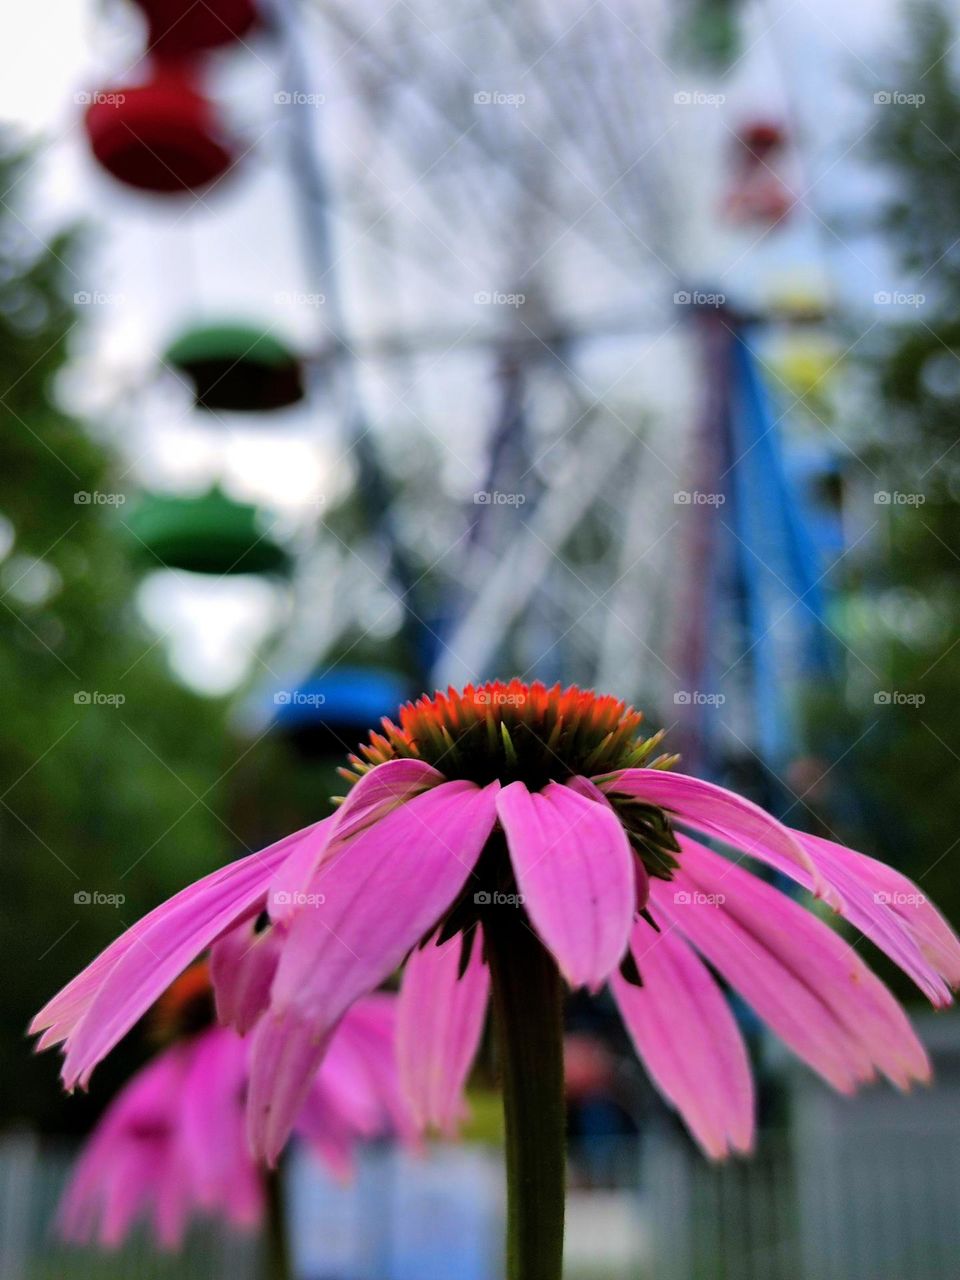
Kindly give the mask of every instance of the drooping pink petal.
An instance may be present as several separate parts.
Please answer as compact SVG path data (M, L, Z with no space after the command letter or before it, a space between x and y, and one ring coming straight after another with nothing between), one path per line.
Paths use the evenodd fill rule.
M770 861L785 859L804 871L811 877L814 892L837 907L841 906L839 896L821 872L794 833L757 805L724 788L684 774L649 768L635 768L622 771L612 779L601 782L606 793L620 793L661 807L675 814L678 820L698 831L717 838L761 860Z
M845 901L844 915L903 968L938 1007L952 1002L948 987L960 987L960 940L934 906L908 877L879 861L830 840L800 832L794 833L828 877L836 883Z
M121 958L138 944L143 935L172 909L200 889L211 891L233 880L239 869L248 867L256 861L266 870L277 866L307 839L312 837L323 824L315 823L246 858L223 867L183 890L148 913L116 939L79 974L49 1001L32 1020L29 1029L31 1034L45 1032L37 1046L39 1051L68 1038L87 1011L106 977Z
M489 973L482 959L482 936L477 925L469 960L461 978L459 972L464 941L460 933L438 947L435 939L411 953L405 967L399 1002L397 1037L398 1064L401 1080L420 1128L434 1127L444 1134L453 1135L464 1113L463 1089L482 1034L489 993Z
M752 1075L746 1049L729 1004L707 969L677 932L659 920L660 934L642 920L634 928L630 945L644 985L640 988L626 981L618 972L611 979L611 987L638 1053L655 1084L680 1113L695 1138L709 1157L722 1158L733 1151L748 1152L753 1142L755 1105Z
M311 1075L320 1061L327 1036L351 1004L361 995L376 989L461 892L496 821L495 799L498 783L482 789L467 781L447 782L413 798L343 845L334 856L320 865L310 887L316 905L304 907L291 924L273 985L271 1008L261 1021L275 1027L290 1015L298 1044L308 1034L318 1051L314 1059L304 1050L290 1060ZM306 1095L309 1078L284 1090L285 1105L271 1104L270 1056L257 1049L253 1056L251 1097L259 1100L260 1118L250 1121L257 1149L275 1153L280 1149Z
M234 1174L238 1162L252 1164L245 1145L244 1100L248 1047L238 1034L228 1028L214 1026L198 1034L185 1044L176 1046L186 1056L186 1070L177 1109L179 1148L183 1154L181 1176L189 1182L196 1206L209 1210L221 1209L235 1222L241 1222L257 1205L248 1201L233 1202Z
M401 1092L395 1049L398 997L384 993L375 993L357 1001L346 1013L338 1026L297 1121L297 1132L309 1138L317 1138L316 1108L312 1106L319 1094L324 1114L335 1114L339 1126L355 1141L393 1134L410 1143L416 1132L409 1106Z
M353 1175L357 1135L344 1116L325 1083L318 1079L311 1088L297 1118L297 1132L307 1143L312 1152L325 1165L332 1175L342 1182L347 1182Z
M789 1046L840 1091L850 1092L880 1069L900 1089L929 1078L928 1059L900 1005L848 944L820 920L774 888L691 839L681 836L681 869L670 883L654 883L651 900L658 914L680 930Z
M315 824L313 839L309 841L301 841L288 857L279 864L269 884L265 897L265 906L272 920L278 922L286 921L299 910L298 897L303 892L319 861L325 856L336 820L336 815L332 815Z
M270 991L286 932L281 925L274 925L257 933L253 919L248 919L226 932L213 944L210 954L210 976L214 992L218 1021L244 1035L252 1028L269 1003Z
M260 1019L250 1038L249 1077L247 1104L247 1130L249 1146L255 1157L274 1166L309 1093L314 1076L328 1048L336 1024L318 1035L312 1023L301 1016L298 1010L289 1007L279 1012L267 1011Z
M79 1082L84 1086L97 1063L107 1054L181 972L200 953L224 931L262 904L266 888L276 868L303 839L311 839L312 827L210 875L183 890L143 920L132 943L123 949L94 992L87 991L88 1006L68 1037L63 1077L67 1089Z
M181 1054L162 1054L134 1076L109 1105L73 1171L57 1212L57 1230L63 1238L80 1243L96 1240L109 1249L120 1244L141 1212L156 1201L157 1188L168 1180L172 1145L176 1128L176 1101L180 1096L184 1075L184 1059Z
M426 762L410 759L400 759L383 763L362 776L351 788L337 812L323 822L324 842L310 847L304 847L278 870L268 892L268 909L274 921L288 921L297 913L310 883L321 861L333 855L341 843L376 823L397 807L421 793L445 781L444 776Z
M511 861L527 914L570 985L597 990L620 962L626 952L635 909L636 891L633 856L623 828L611 810L554 781L538 792L530 793L522 782L515 782L504 788L498 796L497 811L507 839Z

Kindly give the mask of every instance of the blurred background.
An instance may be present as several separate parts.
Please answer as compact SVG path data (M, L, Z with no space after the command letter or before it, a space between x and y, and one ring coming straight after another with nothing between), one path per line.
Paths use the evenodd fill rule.
M335 770L369 727L421 690L509 675L595 686L639 705L691 770L735 786L792 823L878 855L912 876L956 923L960 755L960 8L944 3L707 0L559 1L202 0L160 24L161 0L92 0L69 6L8 6L0 19L0 822L4 975L0 997L0 1275L7 1277L257 1276L261 1242L199 1227L178 1259L162 1258L145 1235L112 1257L57 1245L49 1225L71 1150L151 1046L136 1031L98 1072L89 1095L63 1096L54 1055L33 1058L23 1031L34 1010L122 929L188 881L323 814L339 787ZM960 1028L948 1019L921 1023L939 1072L937 1089L896 1103L885 1088L842 1103L789 1064L741 1006L761 1077L761 1146L754 1162L709 1167L650 1089L607 1002L574 1000L567 1015L571 1159L568 1270L572 1279L956 1280L960 1250ZM285 1172L297 1273L311 1280L494 1280L503 1213L494 1063L484 1055L466 1142L416 1158L377 1146L344 1188L295 1151ZM874 953L868 957L901 995L913 997Z

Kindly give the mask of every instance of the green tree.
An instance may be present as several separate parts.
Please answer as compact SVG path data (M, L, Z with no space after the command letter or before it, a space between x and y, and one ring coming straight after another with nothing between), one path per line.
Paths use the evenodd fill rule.
M67 358L68 337L82 312L74 307L76 236L69 233L42 247L25 226L29 215L21 208L31 157L14 152L0 142L0 316L0 706L0 852L3 868L0 939L5 968L0 1007L0 1079L4 1080L2 1121L23 1120L64 1128L82 1126L110 1094L110 1082L128 1071L137 1043L101 1072L89 1102L65 1099L56 1083L57 1061L51 1053L32 1061L24 1030L31 1014L105 944L157 902L237 851L218 814L224 802L220 780L241 751L224 737L222 704L199 698L178 685L134 607L135 578L129 566L120 504L95 495L128 495L116 458L55 403L51 384ZM124 896L119 905L94 899L96 894Z
M900 93L924 96L920 106L882 105L872 139L875 157L890 180L891 194L880 220L898 261L924 299L899 322L878 327L869 367L874 395L874 444L866 459L878 476L877 490L893 495L876 507L883 531L865 596L858 650L883 677L881 695L891 701L869 706L870 729L856 752L859 779L881 855L919 879L920 885L955 920L960 918L960 888L954 871L960 851L957 798L960 794L960 730L956 711L960 677L960 163L960 87L954 47L960 31L943 6L926 0L907 9L908 42L891 82Z

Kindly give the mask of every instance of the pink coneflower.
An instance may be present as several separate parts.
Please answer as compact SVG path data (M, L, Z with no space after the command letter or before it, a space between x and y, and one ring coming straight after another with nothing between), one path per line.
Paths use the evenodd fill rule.
M264 1179L249 1150L244 1128L250 1046L231 1028L209 1024L212 1001L206 966L193 966L161 997L151 1021L169 1043L124 1086L105 1112L75 1165L58 1211L57 1228L62 1238L75 1243L95 1242L108 1249L122 1244L138 1220L150 1220L158 1243L165 1249L177 1249L193 1216L217 1217L242 1230L261 1225L265 1207ZM338 1177L348 1176L357 1142L391 1133L413 1132L394 1067L395 997L376 995L359 1000L342 1020L325 1059L312 1082L294 1129Z
M880 1073L902 1088L929 1077L928 1059L900 1006L849 945L827 925L752 873L701 843L705 836L793 878L838 911L906 971L937 1006L947 1005L960 978L960 942L911 882L878 862L831 842L790 830L754 804L718 786L670 770L675 758L655 755L661 736L641 737L641 715L613 698L515 681L472 687L409 704L351 760L349 793L335 815L200 881L157 909L120 938L46 1007L34 1022L43 1046L66 1041L66 1086L85 1083L94 1067L187 962L211 944L218 1002L242 1007L252 1036L249 1118L254 1149L273 1159L290 1131L335 1028L355 1000L378 986L406 960L399 1028L401 1068L420 1120L446 1129L455 1122L462 1084L476 1048L490 989L503 1071L509 1184L508 1267L511 1278L560 1275L563 1181L562 983L595 991L608 983L649 1073L709 1155L748 1150L753 1136L752 1080L742 1038L712 969L733 986L788 1045L836 1088L848 1092ZM266 909L271 925L255 935L253 919Z

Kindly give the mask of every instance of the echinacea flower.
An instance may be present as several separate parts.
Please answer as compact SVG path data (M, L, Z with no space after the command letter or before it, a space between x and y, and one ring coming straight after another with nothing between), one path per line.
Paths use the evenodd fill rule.
M250 1047L232 1028L211 1025L203 1006L212 1006L206 966L194 966L160 999L153 1020L172 1041L130 1079L110 1104L79 1156L58 1209L57 1229L68 1242L120 1246L138 1220L149 1219L158 1242L164 1249L178 1249L191 1218L201 1215L218 1218L239 1229L252 1229L264 1220L265 1183L245 1140L245 1103ZM409 1137L412 1129L395 1070L395 997L377 994L358 1001L344 1017L310 1088L294 1130L339 1178L348 1176L358 1142L396 1132Z
M559 1276L563 1188L561 982L595 992L608 983L651 1077L710 1156L749 1150L753 1136L753 1084L742 1037L712 970L737 990L779 1037L834 1087L847 1093L880 1074L902 1089L929 1076L928 1059L899 1004L848 943L821 920L744 867L702 843L704 836L789 877L829 904L900 966L938 1007L960 981L960 943L935 909L903 875L836 843L797 832L729 790L671 770L676 758L655 755L661 736L640 737L641 715L612 697L515 681L472 686L408 704L351 759L349 792L335 815L203 879L158 908L117 940L36 1017L42 1047L64 1040L66 1085L80 1084L165 986L198 953L212 944L214 980L222 1017L252 1031L249 1129L255 1151L275 1159L300 1110L314 1074L345 1011L407 961L398 1015L401 1069L420 1121L446 1128L455 1123L461 1088L478 1043L489 990L492 994L504 1082L509 1186L508 1269L511 1278ZM253 920L265 909L270 925L257 933Z

